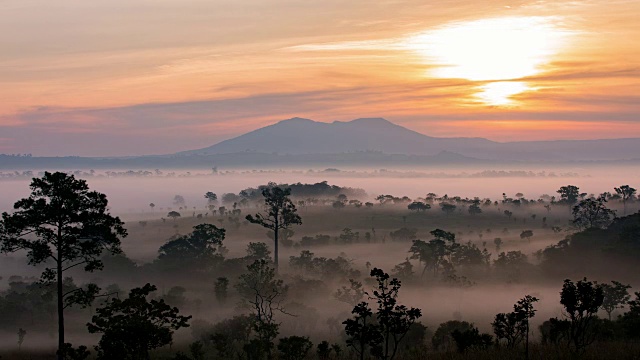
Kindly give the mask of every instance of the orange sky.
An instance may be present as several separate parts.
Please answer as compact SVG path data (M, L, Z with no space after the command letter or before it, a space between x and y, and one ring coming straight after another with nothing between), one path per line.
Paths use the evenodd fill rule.
M0 152L45 155L124 155L165 153L202 147L286 118L297 116L323 121L348 120L360 117L382 117L428 135L484 137L499 141L584 138L640 137L640 1L447 1L429 2L409 0L364 1L218 0L56 0L10 0L0 4Z

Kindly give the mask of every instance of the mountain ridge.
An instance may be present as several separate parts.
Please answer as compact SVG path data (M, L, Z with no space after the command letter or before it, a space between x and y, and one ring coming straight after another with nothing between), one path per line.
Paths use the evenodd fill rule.
M577 140L525 141L498 142L479 137L432 137L407 128L380 117L366 118L359 118L349 121L322 122L300 117L293 117L275 123L217 143L209 147L176 153L177 156L230 154L247 152L297 155L306 154L332 154L365 151L378 151L389 154L434 156L444 151L483 160L512 160L521 161L536 160L578 160L582 161L597 160L617 160L630 159L640 148L640 138Z

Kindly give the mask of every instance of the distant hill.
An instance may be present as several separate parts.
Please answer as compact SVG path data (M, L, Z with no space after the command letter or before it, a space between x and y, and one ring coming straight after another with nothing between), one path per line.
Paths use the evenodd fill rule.
M23 157L0 155L0 169L68 169L107 168L119 169L192 168L210 168L218 165L226 168L323 167L355 167L359 166L376 167L412 166L483 165L528 164L579 164L583 165L607 163L640 164L640 138L588 140L536 141L514 142L496 142L481 138L447 138L431 137L392 123L382 118L365 118L344 122L325 123L301 118L291 118L247 133L205 148L164 155L110 158L72 157Z
M444 156L457 157L469 157L477 159L511 161L580 161L623 160L637 158L640 145L640 138L618 139L510 142L501 143L482 138L441 138L428 136L395 124L381 118L365 118L344 122L325 123L301 118L292 118L247 133L202 149L181 152L174 155L205 155L243 153L259 153L287 155L314 154L334 154L369 151L380 152L387 154L424 155L434 156L444 152Z
M365 151L377 151L390 154L425 155L435 155L441 152L480 146L491 146L495 143L486 139L476 138L439 138L427 136L392 123L382 118L365 118L344 122L323 123L301 118L292 118L250 132L232 139L227 140L206 148L178 153L178 155L203 155L248 152L288 154L328 154Z

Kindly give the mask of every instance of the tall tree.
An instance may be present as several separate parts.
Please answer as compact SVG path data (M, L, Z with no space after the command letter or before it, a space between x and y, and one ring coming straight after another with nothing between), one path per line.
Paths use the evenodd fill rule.
M292 225L299 225L302 223L301 218L297 213L296 207L289 197L291 193L291 188L282 188L271 184L262 190L262 194L264 198L266 214L259 213L255 215L247 215L246 218L249 222L260 225L273 231L274 235L274 264L277 270L278 264L278 252L279 232L284 229L288 229Z
M280 305L286 296L288 288L281 279L278 279L274 268L270 267L268 262L264 260L257 260L247 267L248 272L241 275L238 282L235 286L243 300L242 304L253 312L253 318L252 327L257 336L254 343L256 350L264 351L270 359L273 346L273 340L278 336L280 323L276 321L275 316L277 312L285 313L283 307Z
M30 184L31 192L30 197L21 199L13 205L15 210L12 214L3 213L0 228L1 252L26 251L29 263L34 266L52 261L54 266L45 268L41 277L42 282L57 283L58 342L58 358L62 358L65 341L64 309L69 303L82 298L76 291L63 293L64 272L78 266L84 266L84 270L90 272L102 269L103 265L100 257L105 250L113 254L121 253L120 238L126 237L127 233L118 217L111 216L107 210L108 201L105 194L89 190L86 181L77 179L73 176L60 172L52 173L46 172L42 178L34 178Z
M636 189L631 187L628 185L622 185L622 186L614 188L617 194L621 196L622 197L623 207L623 214L626 215L626 208L627 202L629 199L633 199L633 198L636 193Z

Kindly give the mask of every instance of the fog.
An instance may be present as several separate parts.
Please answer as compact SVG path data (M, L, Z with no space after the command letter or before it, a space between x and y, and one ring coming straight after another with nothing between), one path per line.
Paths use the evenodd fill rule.
M368 169L331 171L300 169L258 171L250 169L210 173L200 170L163 170L163 176L103 176L100 171L87 179L90 188L108 195L110 212L125 221L129 235L122 240L122 251L136 264L124 267L116 260L105 261L105 270L89 274L77 269L70 272L76 284L95 282L103 288L117 283L120 297L126 296L127 290L150 282L159 288L154 296L176 301L181 313L192 315L192 327L179 330L175 337L175 349L185 349L190 342L206 339L216 323L248 311L239 305L241 297L234 288L248 263L247 247L250 243L265 242L273 255L273 243L265 228L245 221L244 216L262 211L262 203L254 202L238 207L238 214L221 216L211 211L220 206L233 207L222 202L222 195L273 182L280 184L327 182L332 185L365 190L366 196L347 196L348 200L371 201L373 206L335 208L335 195L319 196L320 203L312 204L309 197L294 198L303 225L291 227L293 234L280 245L280 276L290 288L285 302L292 310L275 315L280 326L279 337L303 334L316 343L323 340L344 345L343 321L349 317L353 305L339 301L334 294L353 277L371 289L370 269L377 267L402 279L399 303L422 309L421 323L427 327L427 335L419 345L431 350L430 338L441 323L451 320L470 321L482 331L490 333L495 314L510 311L517 300L528 294L538 297L536 317L531 321L533 341L540 340L539 325L550 318L563 316L559 293L565 278L578 280L585 276L602 283L617 280L631 285L636 292L640 284L636 259L614 260L600 259L587 268L584 263L592 254L579 258L567 258L563 265L547 259L542 251L579 231L571 222L572 216L569 206L544 207L549 202L537 201L542 195L558 196L556 190L565 185L575 185L588 194L615 193L614 187L637 181L638 167L590 167L526 169L529 175L519 176L514 173L491 176L484 171L523 171L519 169L450 168L445 171L433 169L398 169L391 171ZM225 258L206 271L173 266L158 261L159 248L172 239L190 234L193 226L208 222L227 231L219 252ZM414 239L431 240L433 229L442 229L456 235L456 242L489 254L482 264L457 264L453 277L441 278L423 270L423 264L409 252ZM10 352L15 348L17 327L28 329L25 348L46 350L56 347L55 318L51 312L51 319L11 318L12 323L0 328L0 347ZM0 256L0 289L5 293L11 289L10 282L36 282L44 266L28 266L23 252ZM102 299L91 308L69 310L67 340L75 344L95 345L100 336L87 334L85 325ZM29 195L29 177L0 179L0 210L10 212L15 201ZM429 193L438 194L428 211L409 211L406 202L381 204L374 199L381 194L420 199ZM346 268L316 268L312 270L296 267L292 261L307 249L315 258L344 259ZM514 251L526 254L526 263L497 270L498 253ZM230 279L229 298L224 304L217 302L213 284L218 276ZM450 215L441 210L439 204L459 195L458 209ZM476 197L490 200L478 215L470 214L467 209ZM327 244L306 245L301 241L326 234ZM411 262L412 274L397 275L396 265ZM204 194L210 190L219 196L215 206L209 208ZM414 235L405 239L392 234L400 229L415 229ZM607 205L622 217L623 204L612 200ZM638 212L639 201L628 204L626 214ZM514 198L537 200L524 205L509 203ZM168 211L177 210L183 215L176 219L167 218ZM176 285L185 289L177 298L170 294ZM175 195L184 197L184 203L175 204ZM530 239L521 235L527 230L534 231ZM359 235L350 238L346 228Z
M555 191L561 186L572 184L579 186L583 192L598 194L605 191L611 192L621 182L632 181L640 172L640 165L620 166L602 166L560 167L552 166L537 168L524 167L492 168L473 167L461 168L428 168L396 169L385 171L378 169L345 169L338 173L316 168L312 173L307 169L264 170L246 169L236 169L214 175L201 169L163 169L164 175L156 177L102 177L88 178L91 188L108 195L111 209L118 215L123 216L147 211L149 202L153 202L159 207L170 207L174 194L182 195L189 206L202 206L206 204L203 194L209 190L220 194L238 191L272 181L279 183L310 183L325 181L341 186L362 188L372 197L383 194L405 195L411 197L419 197L431 192L441 195L446 194L464 197L501 198L503 192L512 195L521 192L528 198L536 198L544 194L555 195ZM16 199L28 195L29 191L28 185L31 178L0 180L0 210L7 211ZM545 176L472 176L488 171L524 171L536 174L545 173ZM165 176L171 173L175 176Z

